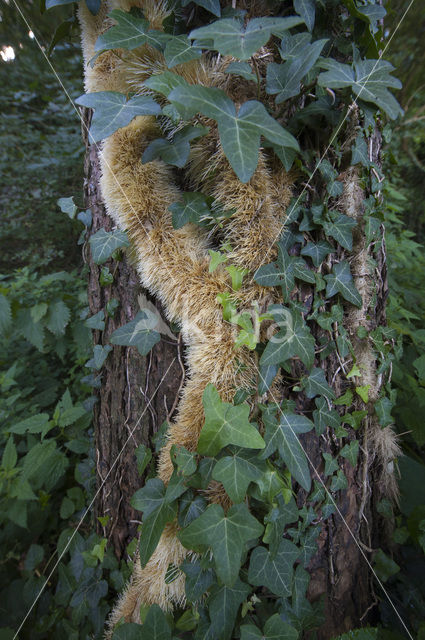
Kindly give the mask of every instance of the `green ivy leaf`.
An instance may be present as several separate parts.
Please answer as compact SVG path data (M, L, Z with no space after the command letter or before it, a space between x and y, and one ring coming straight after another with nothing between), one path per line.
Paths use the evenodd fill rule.
M297 640L299 634L297 630L286 622L283 621L280 615L276 613L266 621L263 633L259 628L254 625L244 625L240 627L241 633L241 640Z
M222 402L218 392L212 384L208 384L203 395L203 403L205 411L205 423L200 434L198 445L198 452L204 455L214 456L224 447L230 444L252 449L262 449L265 445L263 439L254 425L249 422L250 407L246 403L234 406L226 402Z
M393 406L393 404L388 397L382 397L376 401L374 406L378 419L379 423L381 427L385 427L393 423L394 419L392 418L391 413ZM425 378L425 372L424 374L424 380Z
M169 38L168 34L159 31L149 30L149 23L146 19L135 16L131 13L117 9L110 11L109 16L115 20L117 24L111 27L104 33L99 36L95 44L94 51L97 52L113 49L122 49L131 50L139 47L145 44L149 44L157 48L162 48Z
M306 367L310 368L314 361L314 355L315 341L299 312L289 312L289 310L282 307L281 311L277 310L274 313L275 319L280 317L279 324L281 328L279 332L270 339L261 357L260 362L260 366L266 366L274 364L282 364L293 357L299 357Z
M211 212L207 202L206 198L203 194L195 192L185 192L183 195L183 202L176 202L169 206L169 210L172 212L172 221L174 229L180 229L186 224L190 223L199 224L203 216L211 215Z
M269 511L264 520L266 526L265 533L263 537L263 542L268 544L270 553L272 558L276 555L284 532L287 525L296 522L299 516L297 507L293 497L286 503L281 495L278 495L276 502Z
M159 333L152 328L157 325L158 321L157 317L152 313L147 310L140 310L132 321L115 330L112 334L110 338L111 343L115 345L128 346L136 346L139 353L143 356L147 355L154 345L160 341L161 337Z
M93 259L96 264L102 264L108 260L116 250L131 245L125 232L118 230L107 232L103 228L91 236L89 240L91 247Z
M308 242L301 250L301 255L308 256L312 259L314 266L319 267L324 260L327 255L335 252L335 248L326 241L320 241L316 243Z
M310 32L313 30L315 21L315 0L294 0L294 8L297 13L302 17L307 27Z
M331 492L334 492L347 489L348 485L348 482L342 470L340 468L337 472L336 477L335 474L332 478L331 486L330 488Z
M315 403L317 408L313 411L313 415L316 432L319 436L325 431L328 426L333 429L337 429L341 423L341 418L336 410L327 408L329 407L325 398L321 397L315 399Z
M333 222L324 222L323 225L326 235L334 238L342 246L350 251L352 250L352 229L357 226L357 222L354 219L343 214L339 214Z
M93 330L98 330L103 331L105 327L105 322L104 318L105 318L103 309L98 312L92 316L88 318L84 321L85 326Z
M305 433L310 431L314 425L310 420L301 415L290 412L282 412L279 423L274 417L270 417L265 418L265 439L266 447L259 457L266 459L277 450L293 476L297 481L306 491L310 491L311 479L307 459L303 449L296 435L298 433Z
M180 168L184 167L188 160L190 152L190 141L200 137L208 133L208 127L188 125L176 133L172 141L159 138L150 143L143 153L142 162L146 163L160 157L164 162Z
M222 506L212 503L203 513L200 517L195 520L186 528L179 532L178 536L182 544L187 548L196 550L207 547L212 547L214 562L217 574L226 585L232 586L237 579L240 568L242 556L246 543L259 537L263 531L263 527L249 512L245 504L233 505L225 515Z
M231 74L238 75L242 77L247 80L256 81L256 76L254 72L253 72L249 63L241 62L233 62L226 68L225 72Z
M189 602L197 602L207 590L216 580L213 569L203 569L200 562L196 560L197 561L185 561L180 568L186 574L185 587L186 596Z
M85 364L89 368L94 368L98 370L101 369L109 354L112 349L110 345L101 346L103 345L95 345L93 349L93 357Z
M199 49L192 46L188 37L184 35L179 36L168 36L168 40L165 47L164 54L165 60L168 68L173 68L173 67L201 57L202 51Z
M151 97L143 96L134 96L127 101L125 95L117 92L107 91L82 94L75 102L79 105L94 109L90 131L90 142L94 143L104 139L111 135L119 129L128 125L136 116L145 115L159 115L161 112L161 108Z
M243 449L236 449L232 456L227 456L219 460L214 467L212 477L223 484L227 494L234 503L238 503L243 501L250 483L259 480L266 469L265 463L259 460L256 452L248 452Z
M354 468L356 466L359 450L359 440L354 440L347 444L340 450L340 455L346 458Z
M210 88L197 85L181 85L172 90L167 97L176 107L183 117L190 118L197 113L201 113L217 121L221 145L226 156L239 179L243 182L247 182L251 177L256 169L261 135L277 144L299 150L298 144L294 137L280 125L270 116L262 103L255 101L246 101L240 108L237 115L235 105L225 92L216 88Z
M259 49L266 44L272 34L279 36L289 29L302 23L304 19L294 16L285 18L273 18L269 17L255 18L249 21L245 28L238 20L232 19L217 20L209 25L194 30L188 35L192 39L196 39L195 45L205 48L214 49L225 55L229 55L240 60L247 60Z
M354 285L350 270L349 262L343 261L334 265L331 274L324 276L327 283L326 294L327 297L332 297L338 293L339 293L349 302L357 307L361 308L362 304L362 297Z
M215 16L220 17L221 13L220 0L193 0L195 4L196 4L204 8L208 11L214 14ZM187 6L192 0L182 0L182 7Z
M323 452L322 455L325 461L325 468L324 472L325 476L333 475L332 474L333 472L338 470L339 466L337 458L333 458L331 454L327 452Z
M211 620L211 635L204 637L210 640L218 638L225 640L230 640L239 607L247 598L251 590L250 586L237 579L233 586L222 585L222 586L215 585L211 590L211 594L208 600L209 609L209 613Z
M318 395L322 395L330 399L334 399L335 395L332 389L327 382L323 369L319 368L313 368L311 372L308 377L303 379L302 385L308 399L309 398L313 398Z
M256 586L266 587L279 596L286 597L290 595L292 590L293 570L293 565L298 558L300 553L299 549L289 540L283 538L279 545L276 555L272 557L265 547L260 546L255 548L251 554L248 577L249 582Z

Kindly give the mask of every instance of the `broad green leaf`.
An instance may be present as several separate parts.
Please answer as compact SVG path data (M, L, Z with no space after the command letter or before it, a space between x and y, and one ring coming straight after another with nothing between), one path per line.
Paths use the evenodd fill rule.
M215 16L220 17L221 13L220 0L193 0L195 4L196 4L204 8L208 11L214 14ZM191 0L182 0L182 6L188 5Z
M94 109L89 135L90 137L90 142L97 142L106 138L119 129L128 125L136 116L145 115L159 115L161 111L160 106L149 97L145 96L134 96L127 101L125 95L117 92L107 91L82 94L75 102L79 105Z
M331 274L324 277L327 283L326 294L327 297L332 297L338 293L340 293L347 301L360 308L362 305L362 297L354 285L350 270L349 262L343 261L334 265Z
M242 554L246 543L259 537L263 531L263 527L249 512L245 504L233 505L225 515L222 506L213 503L195 520L185 529L179 532L178 536L182 544L187 548L196 550L207 547L212 547L214 562L217 574L226 585L232 586L237 579L241 563Z
M292 591L293 571L294 562L299 558L300 551L290 540L284 539L280 543L276 554L273 558L265 547L260 546L255 548L251 554L248 577L250 583L256 586L266 587L272 591L276 595L285 597L290 595Z
M330 222L327 221L323 223L323 226L326 234L336 239L339 244L350 251L352 250L352 229L357 226L357 222L354 219L343 214L339 214L334 221Z
M217 20L209 25L194 30L189 34L190 38L196 40L195 44L204 48L213 49L224 55L230 55L241 60L247 60L270 39L271 35L280 35L291 28L302 23L304 19L295 16L284 18L273 18L267 17L251 19L245 28L238 20L232 19Z
M301 415L290 412L282 412L279 423L272 417L265 418L265 437L266 447L260 457L264 459L269 457L274 451L278 450L281 457L287 466L291 474L303 488L309 491L311 484L311 479L307 459L303 449L298 439L296 434L309 432L314 426L310 420Z
M11 306L9 300L2 294L0 294L0 335L6 331L10 327L12 318L11 310Z
M115 345L128 346L136 346L140 354L144 356L160 341L161 337L159 333L152 328L157 325L158 320L154 314L147 313L147 309L138 312L134 319L128 323L117 329L113 332L110 338L110 342Z
M129 241L126 233L120 230L108 232L103 228L91 236L89 241L91 246L93 259L96 264L102 264L107 261L117 249L129 246Z
M172 221L174 229L178 229L189 223L199 224L204 216L212 215L210 209L207 203L206 197L203 194L195 192L185 192L183 195L183 202L176 202L169 206L169 209L172 213Z
M315 8L316 0L294 0L294 8L297 13L302 17L307 27L310 32L313 30L315 21Z
M269 94L277 94L276 99L276 103L280 103L300 93L300 84L303 79L312 68L320 55L327 39L315 41L311 44L305 42L303 47L296 57L291 58L283 64L270 63L267 67L267 74L266 89ZM285 42L283 39L281 55L285 58ZM302 38L305 34L300 34L292 38ZM293 45L288 43L288 50L291 51Z
M306 367L310 368L314 361L314 355L315 341L299 312L289 312L289 310L282 307L282 312L279 314L280 318L278 321L280 328L279 332L270 339L261 357L260 362L260 366L266 366L274 364L282 364L291 358L295 357L299 357Z
M196 59L200 58L202 53L201 50L194 47L187 36L183 35L179 36L170 36L165 46L164 55L166 63L168 68L172 68L180 64Z
M98 52L111 49L120 49L132 50L147 43L160 49L167 41L169 37L166 33L153 30L149 30L149 22L145 19L136 16L131 13L116 9L109 13L110 17L114 19L117 24L111 27L105 32L99 36L95 44L94 51Z
M314 266L318 267L329 253L333 253L336 251L334 247L325 241L320 241L316 243L308 242L301 250L301 255L308 256L312 259Z
M222 402L218 392L212 384L208 384L203 395L203 402L205 413L205 423L200 434L198 445L198 452L204 455L214 456L224 447L230 444L251 449L264 449L264 441L255 426L249 422L250 407L246 403L234 406L226 402Z
M313 398L318 395L322 395L328 398L333 399L336 397L332 389L329 385L326 379L323 369L319 368L313 368L311 372L308 377L303 380L303 388L306 394L307 398Z
M20 309L16 315L15 326L18 333L22 334L24 338L37 348L39 351L43 351L44 341L44 326L39 322L35 323L32 318L30 309Z
M49 415L46 413L40 413L25 419L15 424L8 429L12 433L20 434L31 433L43 433L49 421Z
M262 103L255 101L245 102L240 108L237 115L234 103L222 90L195 85L177 86L170 92L168 98L185 118L190 118L197 113L201 113L217 121L220 139L223 150L238 178L243 182L247 182L253 174L257 166L260 137L263 136L276 144L299 150L296 139L270 116Z
M233 586L222 585L222 586L215 585L211 590L211 594L208 600L209 613L211 620L211 627L212 635L209 636L209 640L214 640L220 638L220 640L230 640L238 611L240 606L247 598L251 590L250 586L237 579Z
M65 333L65 329L69 322L70 318L70 311L66 304L61 300L54 302L49 305L48 313L46 319L46 327L55 335L62 335Z
M35 323L39 322L46 314L48 309L48 304L46 303L39 303L31 307L31 317Z
M238 503L243 501L250 483L259 480L266 469L265 463L259 460L256 452L248 452L243 449L236 449L232 456L227 456L219 460L216 464L213 471L213 479L222 483L232 502Z

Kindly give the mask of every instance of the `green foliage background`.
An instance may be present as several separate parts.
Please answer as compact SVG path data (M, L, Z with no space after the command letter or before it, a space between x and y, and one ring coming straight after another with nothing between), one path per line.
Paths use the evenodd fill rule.
M60 561L22 631L20 638L100 638L113 593L121 589L130 570L119 566L105 540L94 534L90 513L74 536L75 527L91 502L95 480L91 421L92 393L105 353L91 353L90 336L93 319L87 323L85 272L81 256L85 227L91 223L81 204L82 158L79 123L42 56L8 7L3 15L3 25L13 26L13 40L2 33L3 42L15 45L16 61L0 64L0 81L3 86L0 131L3 152L0 161L2 176L0 234L2 249L0 256L0 459L0 619L0 640L11 639L56 562ZM420 638L424 638L425 594L421 577L425 569L425 466L422 461L425 447L424 413L425 409L425 253L425 202L422 190L425 170L424 89L421 84L422 54L419 24L424 26L419 3L415 4L391 44L392 58L404 85L401 102L406 114L385 127L386 177L384 188L390 292L387 323L397 332L399 349L393 363L393 412L406 456L400 460L401 504L394 514L389 503L379 506L383 515L396 518L395 547L377 554L375 567L403 617ZM52 61L73 97L80 94L81 63L77 46L59 45ZM401 631L392 611L383 598L380 607L380 624L399 638ZM146 622L168 633L167 622L157 608L150 609ZM394 1L387 25L391 32L406 5ZM187 614L176 627L180 637L188 637L193 621ZM207 526L214 532L222 520L222 513L209 509ZM150 490L165 490L148 484L148 491L134 497L135 505L144 510ZM52 33L57 20L47 16L40 29L45 37ZM75 210L68 200L59 210L57 199L74 195L78 204ZM225 476L226 458L216 472L218 480ZM264 633L273 634L273 617L269 618ZM230 515L237 526L241 504ZM71 534L74 538L67 553L60 557ZM191 464L190 456L177 462L181 468ZM196 529L187 528L184 535L198 537ZM214 595L217 608L223 594L218 590ZM141 452L141 460L149 464L149 452ZM64 15L73 24L72 14L65 6ZM248 464L243 455L235 457L240 465ZM258 557L258 574L265 560ZM88 369L84 366L92 355L93 363ZM121 638L133 637L129 628ZM238 498L238 486L229 489ZM196 585L198 576L187 574ZM240 585L240 600L246 597ZM208 581L208 568L202 578ZM252 580L256 580L254 562Z

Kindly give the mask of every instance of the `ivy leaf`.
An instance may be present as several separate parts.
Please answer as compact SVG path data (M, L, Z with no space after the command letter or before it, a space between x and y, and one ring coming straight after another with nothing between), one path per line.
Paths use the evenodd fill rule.
M247 80L256 81L256 77L249 64L245 62L233 62L226 68L225 73L231 74L238 75L242 77Z
M341 423L341 418L336 410L330 410L324 397L315 398L315 402L317 409L313 411L313 416L316 432L319 436L325 431L328 426L333 429L337 429Z
M314 266L318 267L329 253L334 253L336 249L326 241L320 241L316 243L308 242L301 250L301 255L308 256L312 259Z
M183 202L176 202L169 206L169 209L172 213L172 221L174 229L180 229L186 224L190 223L199 224L203 216L211 215L211 212L207 202L206 198L203 194L195 192L185 192L183 195Z
M98 312L92 316L88 318L84 321L85 326L93 330L99 330L103 331L105 327L105 318L103 309Z
M285 248L279 243L278 250L278 257L277 262L261 266L254 274L254 280L263 286L281 286L284 300L288 300L295 286L295 278L311 283L315 282L314 273L309 270L306 263L302 258L295 256L290 256Z
M204 8L218 17L220 17L221 13L220 0L193 0L195 4L196 4ZM187 6L191 0L182 0L182 6Z
M285 528L288 524L295 523L298 519L298 509L292 496L287 504L285 502L282 496L278 494L276 502L272 507L270 511L266 516L264 520L266 526L265 533L263 537L263 542L268 544L271 557L274 557L278 550L279 545L283 535Z
M280 35L291 28L302 23L303 19L296 16L284 18L273 18L267 17L251 19L244 28L240 21L233 19L226 19L218 20L206 26L194 30L188 35L192 39L196 39L196 45L204 48L213 49L224 55L230 55L241 60L247 60L270 39L271 35Z
M265 445L263 439L256 428L249 421L250 408L246 403L234 406L226 402L222 402L218 392L212 384L208 384L203 395L203 403L205 411L205 423L200 434L197 449L199 453L209 456L214 456L224 447L230 444L251 449L263 449Z
M216 464L213 471L212 477L223 484L227 494L234 503L238 503L243 501L250 483L259 480L266 469L266 465L258 459L256 452L247 452L242 449L236 449L232 456L227 456L219 460Z
M127 101L125 95L117 92L107 91L102 91L82 95L75 102L79 105L94 109L90 131L90 142L97 142L106 138L119 129L128 125L136 116L145 115L159 115L161 112L161 108L151 97L145 96L134 96Z
M215 575L213 569L203 569L199 561L185 561L180 568L186 574L185 585L185 589L186 597L189 602L195 602L201 598L201 597L215 581Z
M281 313L274 312L275 318L280 315L281 319L278 322L280 328L279 332L270 339L261 357L260 362L260 366L266 366L274 364L282 364L293 357L299 357L306 367L310 368L314 361L314 355L315 341L304 321L300 313L291 313L282 306Z
M135 493L131 501L132 506L138 510L143 511L143 519L139 545L140 553L140 561L143 568L146 565L156 548L166 524L175 519L177 512L177 507L176 502L170 503L165 500L165 487L163 483L159 478L147 480L146 485Z
M152 91L167 97L172 90L179 86L187 86L188 83L184 80L184 78L173 72L167 71L160 74L155 74L146 80L145 80L143 84Z
M240 568L242 555L246 543L259 537L263 531L263 527L250 513L245 504L233 505L225 515L222 506L213 503L207 507L200 517L195 520L186 528L179 532L178 536L182 544L187 548L197 550L206 546L212 548L216 572L220 579L228 586L232 586L237 579Z
M85 366L91 368L97 369L97 370L101 369L109 354L112 349L110 345L103 346L98 344L94 346L93 351L93 357L87 362Z
M313 398L318 395L321 395L331 399L335 399L335 395L332 389L327 382L323 369L319 368L313 368L311 372L308 377L303 380L303 387L306 394L307 398Z
M161 337L159 333L153 329L157 324L158 320L154 314L149 315L146 309L138 312L134 320L115 330L110 337L110 342L115 345L128 346L136 346L139 353L143 356L147 355L154 345L160 341Z
M339 244L351 252L352 248L352 229L357 226L357 222L354 219L343 214L340 214L334 221L330 222L327 221L323 223L323 226L326 234L336 239Z
M359 450L359 440L354 440L347 444L340 450L340 455L346 458L354 468L356 466Z
M327 297L332 297L338 293L340 293L347 301L360 308L362 305L362 297L354 285L350 270L349 264L346 260L334 265L331 274L324 276L327 283L326 294Z
M250 586L237 579L233 586L222 585L222 586L215 585L211 590L211 594L208 601L212 635L208 636L211 640L218 638L221 640L228 640L231 638L234 625L239 607L247 598L251 590Z
M260 457L264 459L268 458L277 449L282 459L287 466L290 472L297 481L306 491L310 491L311 481L307 459L303 449L296 435L298 433L305 433L310 431L314 425L310 420L301 415L290 412L283 412L279 422L274 418L269 416L265 421L265 438L266 446Z
M122 49L131 50L141 46L147 43L161 49L168 39L168 35L162 32L153 30L149 30L149 23L146 19L135 16L131 13L116 9L110 12L109 16L115 20L117 24L111 27L104 33L99 36L95 44L94 51L98 52L111 49Z
M267 67L266 92L273 95L277 93L276 102L278 104L300 93L300 84L302 80L313 67L320 55L327 39L315 41L311 44L304 42L304 46L297 56L289 60L283 64L270 63ZM285 58L285 49L283 48L281 54ZM288 45L289 50L293 45ZM283 47L285 42L283 39L282 43Z
M165 46L164 55L166 63L168 68L172 68L176 66L192 60L200 58L202 53L200 49L193 47L188 37L184 35L179 36L170 36Z
M176 133L172 141L164 139L157 139L150 143L143 153L142 160L143 163L149 162L156 158L160 158L168 164L182 168L188 162L190 151L190 141L200 137L208 133L209 128L201 126L194 126L188 125Z
M130 246L130 243L126 233L120 230L108 232L103 228L90 237L89 242L91 246L93 259L96 264L102 264L107 261L117 249Z
M254 625L244 625L240 627L241 633L241 640L297 640L299 634L297 630L286 622L283 621L280 615L277 612L266 621L263 633Z
M294 0L294 8L297 13L302 17L307 27L310 32L313 30L315 21L315 0Z
M293 566L300 554L299 550L290 540L284 539L280 542L276 555L272 558L271 554L262 546L256 547L251 554L248 576L249 582L256 586L266 587L272 591L275 595L286 597L292 593Z
M246 101L240 108L237 115L235 105L225 92L216 88L210 88L197 85L181 85L172 90L167 97L184 117L190 118L197 113L201 113L217 121L221 145L226 156L239 179L243 182L247 182L251 177L256 169L261 135L277 144L299 150L297 140L270 116L262 103L255 101Z

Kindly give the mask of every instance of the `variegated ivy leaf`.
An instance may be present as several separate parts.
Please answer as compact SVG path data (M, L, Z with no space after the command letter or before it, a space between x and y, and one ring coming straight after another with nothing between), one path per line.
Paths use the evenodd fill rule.
M91 142L97 142L108 137L119 129L128 125L136 116L143 115L159 115L161 112L161 108L152 98L145 96L134 96L127 101L125 95L117 92L104 91L85 94L79 97L75 102L79 105L94 109L89 137Z
M240 108L238 114L233 102L222 90L195 85L181 85L172 90L167 96L170 101L178 110L184 119L189 119L197 113L201 113L217 121L220 140L223 150L238 178L243 182L247 182L251 177L256 169L261 136L279 145L299 150L299 145L295 138L271 117L262 103L255 101L247 101Z

